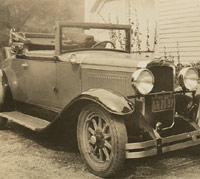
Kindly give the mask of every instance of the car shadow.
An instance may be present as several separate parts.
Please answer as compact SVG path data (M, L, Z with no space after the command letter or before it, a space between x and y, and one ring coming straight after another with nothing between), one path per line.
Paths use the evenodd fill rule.
M66 131L66 133L58 131L50 133L39 133L31 130L13 122L9 122L7 126L7 130L10 130L16 134L21 137L30 139L32 140L41 146L56 151L65 151L69 153L78 153L78 148L76 138L76 136L71 133Z

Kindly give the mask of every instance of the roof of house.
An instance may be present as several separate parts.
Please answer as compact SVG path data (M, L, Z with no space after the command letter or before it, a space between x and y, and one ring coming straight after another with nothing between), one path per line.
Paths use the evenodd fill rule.
M91 9L91 12L95 12L97 8L98 8L100 4L103 0L96 0L94 4Z
M97 10L100 5L100 4L104 3L108 1L113 1L111 0L96 0L94 4L91 9L91 12L95 12Z

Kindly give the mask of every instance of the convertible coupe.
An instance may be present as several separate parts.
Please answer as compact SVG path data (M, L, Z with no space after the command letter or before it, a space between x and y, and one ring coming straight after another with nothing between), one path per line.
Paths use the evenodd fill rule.
M2 60L0 74L0 129L4 128L8 119L37 132L46 132L61 129L67 131L72 129L77 137L78 146L81 155L89 170L98 176L107 177L115 175L123 166L125 159L133 159L151 156L200 144L199 99L195 92L198 84L198 72L192 67L174 63L166 58L154 59L140 58L131 53L131 26L125 25L86 23L71 23L62 21L57 23L53 34L16 32L10 31L10 47L4 48L6 58Z

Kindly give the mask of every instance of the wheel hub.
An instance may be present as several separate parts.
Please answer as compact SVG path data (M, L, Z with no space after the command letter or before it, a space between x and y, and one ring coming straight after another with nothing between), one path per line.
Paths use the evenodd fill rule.
M95 136L91 136L90 142L94 145L95 143L96 145L96 137Z
M103 148L104 146L105 140L102 132L98 130L96 131L95 131L94 135L92 135L90 139L90 143L97 146L97 148Z
M104 147L104 142L105 142L103 134L101 131L96 131L96 144L98 148L100 148Z

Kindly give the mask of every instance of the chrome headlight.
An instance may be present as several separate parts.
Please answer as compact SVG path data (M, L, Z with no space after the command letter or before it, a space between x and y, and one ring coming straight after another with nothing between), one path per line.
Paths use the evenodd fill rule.
M179 73L178 77L180 85L185 89L189 90L193 90L197 87L198 83L198 75L197 71L194 68L190 67L186 67L188 68L183 68Z
M140 69L136 71L132 74L131 83L132 81L132 86L134 86L139 92L140 93L144 95L149 93L153 88L154 84L154 77L151 71L147 69Z

